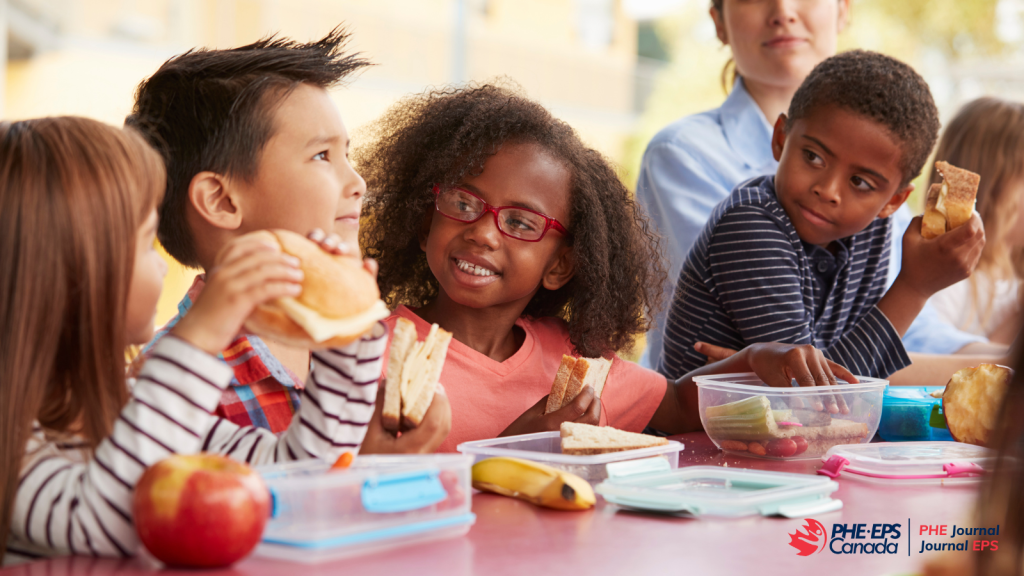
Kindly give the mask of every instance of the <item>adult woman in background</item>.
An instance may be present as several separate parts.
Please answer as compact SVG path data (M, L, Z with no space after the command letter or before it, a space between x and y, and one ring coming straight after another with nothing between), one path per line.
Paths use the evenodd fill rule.
M670 297L683 262L714 208L740 183L752 177L774 172L777 166L770 145L775 118L787 111L791 98L810 71L823 60L836 53L838 36L849 21L850 0L712 0L710 11L719 40L732 48L733 79L731 92L722 107L683 118L661 130L650 143L643 157L637 189L638 197L667 241L671 284L664 289ZM913 360L923 360L893 376L894 383L922 383L946 379L955 370L1005 353L1005 348L988 344L983 338L962 332L936 318L935 311L927 306L903 338ZM893 248L890 258L890 281L895 278L900 263L902 234L910 223L911 215L906 207L893 216ZM649 345L642 363L658 369L665 330L680 330L680 326L665 326L665 313L656 318L657 328L648 334ZM713 360L729 352L706 346L698 350ZM938 356L956 352L967 355L955 357ZM728 64L722 78L727 79Z

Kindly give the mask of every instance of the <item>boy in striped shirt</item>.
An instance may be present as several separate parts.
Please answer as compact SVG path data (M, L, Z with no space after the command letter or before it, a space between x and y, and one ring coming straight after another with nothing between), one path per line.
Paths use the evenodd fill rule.
M775 122L772 149L779 166L776 174L755 178L738 186L715 210L683 265L666 325L665 351L658 370L672 379L703 365L708 358L696 350L699 342L737 350L756 342L807 344L821 349L826 358L860 375L883 378L911 363L900 339L931 294L971 275L984 245L984 230L977 214L965 225L933 240L922 239L918 217L904 235L902 270L890 289L885 291L891 229L888 217L905 202L938 136L938 114L926 82L907 65L881 54L853 50L828 59L816 67L795 94L788 111ZM826 369L806 376L802 385L826 385L835 380Z
M337 28L319 41L304 43L273 37L238 48L219 50L196 49L171 58L139 86L133 110L126 123L140 130L165 159L168 177L166 194L160 207L158 237L167 252L185 266L211 270L220 252L235 238L255 230L281 228L304 235L323 230L314 240L328 242L327 248L344 253L358 251L359 216L367 185L349 162L350 138L340 114L327 91L370 63L358 55L344 52L348 34ZM233 376L214 413L238 426L255 426L280 435L292 425L305 396L302 389L311 371L311 351L242 332L218 357L232 369ZM419 427L397 438L385 431L379 421L379 410L358 430L362 452L433 452L445 438L450 425L450 409L443 394L439 394ZM206 275L201 273L178 306L179 312L154 338L147 351L182 319L205 287ZM369 381L349 378L345 390L376 384L376 377ZM344 351L354 357L372 335L368 335ZM368 269L376 274L376 264L368 261Z

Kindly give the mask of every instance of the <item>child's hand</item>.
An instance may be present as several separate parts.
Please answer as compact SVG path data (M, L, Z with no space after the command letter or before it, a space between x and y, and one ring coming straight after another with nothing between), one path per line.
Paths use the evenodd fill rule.
M933 239L926 239L921 236L921 217L914 218L903 237L902 242L903 253L900 273L897 280L916 292L921 297L926 299L935 293L970 276L978 263L985 243L985 233L980 216L974 211L970 220L963 225Z
M213 355L220 354L237 335L246 319L259 304L281 297L300 295L303 275L296 258L282 253L278 244L260 233L244 235L231 242L221 253L213 269L207 272L206 286L190 310L172 330L172 334Z
M800 386L828 386L837 384L837 377L849 383L858 383L857 378L844 367L824 357L821 351L810 345L794 345L778 343L755 343L745 348L742 352L747 355L748 364L761 380L772 387L791 387L791 381L795 379ZM825 395L824 400L828 403L827 410L833 414L840 413L849 414L850 410L842 396ZM815 401L815 409L822 410L826 408L816 396Z
M592 386L586 386L571 403L549 414L545 415L547 395L525 412L504 430L499 436L509 436L539 432L559 430L562 422L567 421L595 425L599 425L601 405L600 399L596 397Z
M381 419L384 402L385 387L382 379L378 392L374 413L368 425L367 431L359 450L359 454L425 454L434 453L446 438L451 428L451 413L450 404L440 383L431 404L419 426L413 429L403 431L397 438L384 428Z
M694 346L695 351L706 356L707 358L706 365L728 358L736 354L737 350L732 349L710 344L705 342L696 342Z
M327 234L322 230L318 228L310 232L307 237L318 244L323 250L333 255L350 256L358 256L358 246L354 247L342 241L340 237L336 234ZM365 269L376 279L379 269L376 260L369 258L363 260Z

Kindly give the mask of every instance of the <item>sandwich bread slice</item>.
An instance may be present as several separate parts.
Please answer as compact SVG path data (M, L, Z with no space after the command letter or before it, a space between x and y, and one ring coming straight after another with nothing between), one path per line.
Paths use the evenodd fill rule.
M603 427L571 422L563 422L560 429L561 443L561 450L563 454L579 455L593 455L667 445L669 441L665 438L622 431L611 427Z
M553 412L572 402L587 385L592 386L596 397L601 397L613 361L602 358L574 358L563 354L562 362L556 374L546 408L545 414Z
M969 220L974 209L980 178L978 174L951 165L943 161L936 161L935 167L942 177L944 182L930 186L927 197L925 212L922 222L922 236L929 239L961 226Z
M433 399L451 340L452 334L433 324L425 340L418 342L415 323L400 317L395 326L388 358L384 405L382 409L382 424L388 431L397 432L404 421L407 428L414 428L421 423Z

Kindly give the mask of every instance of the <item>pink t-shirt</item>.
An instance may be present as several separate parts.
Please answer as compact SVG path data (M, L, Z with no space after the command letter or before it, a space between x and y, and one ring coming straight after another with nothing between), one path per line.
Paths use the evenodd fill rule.
M525 331L525 339L519 350L504 362L498 362L453 339L450 346L440 380L450 401L452 413L452 427L449 435L439 448L439 452L454 452L459 443L497 437L504 429L549 392L563 354L571 354L567 325L563 320L556 318L529 319L521 318L515 323ZM647 425L665 394L667 380L661 375L615 356L602 396L600 424L638 433ZM420 340L427 336L430 325L406 306L400 306L385 322L393 330L399 316L415 322Z

